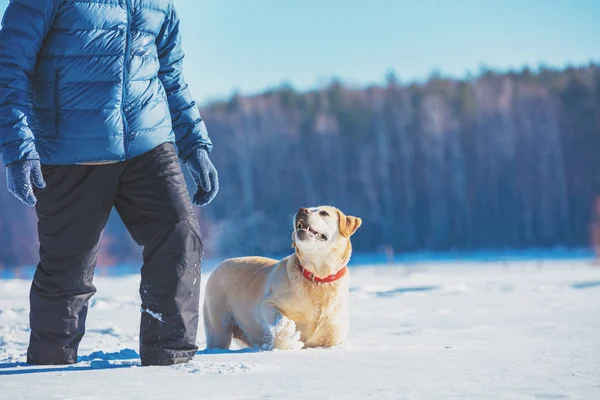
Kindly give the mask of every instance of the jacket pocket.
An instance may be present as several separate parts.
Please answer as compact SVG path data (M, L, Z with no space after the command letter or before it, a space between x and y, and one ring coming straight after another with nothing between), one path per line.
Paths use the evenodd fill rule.
M55 75L54 84L54 135L59 135L60 113L60 72L57 71Z

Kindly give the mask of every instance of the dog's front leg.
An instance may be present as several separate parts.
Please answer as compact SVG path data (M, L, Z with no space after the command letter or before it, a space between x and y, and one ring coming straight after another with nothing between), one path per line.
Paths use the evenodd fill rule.
M289 319L277 308L267 300L261 303L260 308L260 316L262 321L264 333L264 340L263 349L268 350L272 350L276 349L283 350L288 350L301 349L305 344L300 341L301 333L297 331L295 322Z

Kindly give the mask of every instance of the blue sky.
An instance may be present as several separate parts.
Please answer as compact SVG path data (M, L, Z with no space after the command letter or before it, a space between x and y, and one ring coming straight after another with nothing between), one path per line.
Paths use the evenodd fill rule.
M235 90L250 94L286 82L302 90L325 84L334 76L356 86L382 81L387 70L394 70L403 82L425 78L434 68L452 76L463 76L469 70L475 72L483 64L500 69L525 65L536 66L541 62L553 66L562 66L568 63L579 64L600 59L600 0L379 0L174 0L181 15L186 54L185 74L196 98L201 101L227 97ZM0 0L0 9L4 9L9 1Z

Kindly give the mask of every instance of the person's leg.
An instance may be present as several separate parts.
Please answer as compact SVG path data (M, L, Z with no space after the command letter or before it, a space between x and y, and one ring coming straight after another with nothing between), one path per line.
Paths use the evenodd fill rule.
M173 144L167 143L127 162L125 171L121 178L115 204L117 211L136 242L143 247L144 264L142 268L140 292L142 303L142 311L140 333L140 353L142 365L166 365L187 362L194 356L198 348L195 343L199 317L200 266L203 249L198 223L193 211L183 174Z
M39 219L38 230L40 245L40 260L35 273L30 292L30 321L31 331L27 359L29 364L71 364L76 362L78 346L85 332L85 322L89 299L96 292L92 281L100 238L114 202L121 166L115 164L103 166L43 166L42 171L48 187L35 193L37 198L36 211Z

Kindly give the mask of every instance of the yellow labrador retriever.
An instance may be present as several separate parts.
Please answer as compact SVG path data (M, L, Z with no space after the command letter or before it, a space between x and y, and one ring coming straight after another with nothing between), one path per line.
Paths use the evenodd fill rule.
M347 336L349 325L348 297L349 289L349 276L347 265L351 255L350 237L362 223L360 218L345 215L334 207L323 206L308 209L302 207L295 216L292 240L295 253L280 261L261 257L249 257L229 259L220 264L210 277L207 283L204 305L204 322L208 348L229 349L233 337L250 346L265 349L297 349L305 347L336 346L343 343Z

